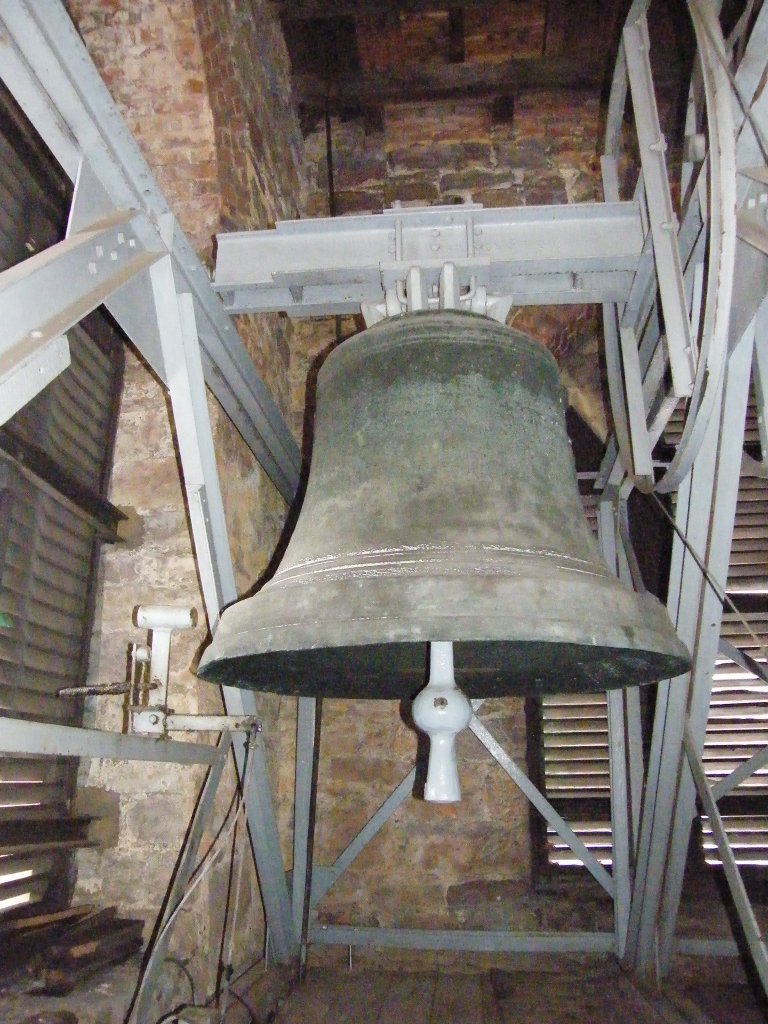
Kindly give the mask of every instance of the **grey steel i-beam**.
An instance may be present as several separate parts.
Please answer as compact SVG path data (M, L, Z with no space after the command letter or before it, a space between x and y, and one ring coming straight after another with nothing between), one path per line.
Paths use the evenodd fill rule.
M642 778L642 744L640 732L640 709L637 688L613 690L607 693L608 741L611 797L612 873L615 885L614 908L615 950L617 957L622 958L625 954L631 900L632 866L634 862ZM598 536L600 548L607 565L622 579L628 575L621 547L617 544L619 505L626 502L617 488L604 495L598 507Z
M314 924L310 934L311 940L319 944L383 947L418 950L438 950L501 953L602 953L606 954L614 952L614 935L609 932L538 933L505 931L440 930L368 927Z
M197 565L210 628L214 628L222 608L237 596L209 417L192 298L177 295L169 256L150 270L151 293L164 364L170 369L167 385L175 425ZM248 788L246 802L247 820L273 952L279 962L294 957L297 947L277 825L261 736L251 751L254 766L252 783ZM255 693L233 687L221 687L227 713L238 716L257 714ZM234 746L235 759L241 779L244 765L244 750Z
M14 755L28 755L102 758L126 761L132 760L165 763L211 765L217 757L217 748L208 744L202 744L78 727L32 721L1 715L0 720L0 753Z
M429 295L437 285L444 263L453 264L462 290L478 286L510 297L516 305L626 300L644 242L638 205L631 201L488 209L474 203L440 207L387 209L381 213L333 218L278 222L276 228L264 231L234 232L219 235L214 285L229 312L283 311L294 318L359 312L361 305L384 302L386 290L406 281L410 267L419 266Z

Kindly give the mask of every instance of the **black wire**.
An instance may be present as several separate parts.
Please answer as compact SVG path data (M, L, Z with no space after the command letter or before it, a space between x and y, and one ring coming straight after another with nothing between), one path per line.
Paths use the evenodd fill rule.
M221 996L223 981L229 982L231 975L232 966L225 963L226 948L230 910L232 899L232 890L235 871L236 849L237 838L239 829L235 825L230 852L226 894L219 949L216 980L216 987L213 998L218 1003ZM226 971L230 972L229 977Z
M326 153L327 172L328 182L328 193L329 213L331 217L336 217L337 213L334 174L334 167L332 137L332 129L330 103L330 71L327 69L326 86L325 119Z
M251 1019L249 1024L257 1024L257 1021L255 1012L248 1002L231 987L228 992L239 1002L240 1002L249 1014Z
M337 216L337 210L334 171L333 142L330 100L331 76L330 63L326 54L326 83L325 116L326 158L328 185L328 202L329 214L332 218ZM343 340L342 318L337 314L334 319L335 323L335 335L337 343Z
M186 977L189 982L191 991L191 1001L193 1005L197 1004L195 985L194 980L187 966L178 958L171 956L164 957L164 961L170 963L179 968L179 969Z

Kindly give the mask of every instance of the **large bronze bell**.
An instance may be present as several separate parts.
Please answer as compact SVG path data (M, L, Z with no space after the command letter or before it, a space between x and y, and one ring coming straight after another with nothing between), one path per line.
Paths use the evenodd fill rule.
M330 354L319 375L314 450L305 499L292 537L276 574L256 595L227 608L200 665L199 675L218 682L288 694L337 697L401 698L413 696L425 683L428 641L454 641L456 682L470 697L600 690L672 677L687 669L688 657L659 601L625 587L603 564L583 514L565 425L564 404L555 360L540 344L483 316L452 312L406 314L383 322L344 343Z

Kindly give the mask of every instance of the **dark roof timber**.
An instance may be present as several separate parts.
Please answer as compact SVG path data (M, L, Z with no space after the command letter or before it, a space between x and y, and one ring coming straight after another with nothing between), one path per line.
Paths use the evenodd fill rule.
M445 0L273 0L273 6L279 15L287 20L328 19L347 16L388 15L403 13L422 13L434 11L449 11L458 7L463 9L507 5L489 0L464 0L459 4Z
M579 60L543 58L510 60L502 64L452 64L404 71L339 73L328 84L321 75L301 74L293 76L294 94L297 101L311 107L324 107L328 96L331 109L337 110L344 107L375 108L388 103L490 98L518 93L522 91L557 89L570 90L600 90L606 75L605 64Z

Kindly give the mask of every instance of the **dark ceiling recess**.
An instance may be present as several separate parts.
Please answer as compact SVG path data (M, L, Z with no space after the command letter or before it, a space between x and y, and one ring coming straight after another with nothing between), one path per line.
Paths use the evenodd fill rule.
M610 78L621 24L629 1L587 0L509 0L492 4L468 0L457 6L442 0L405 0L389 3L372 0L325 2L321 0L279 0L274 4L280 14L292 64L294 93L306 131L315 128L327 109L344 119L362 116L379 123L384 106L392 103L487 100L498 119L511 121L515 98L525 90L605 91Z

